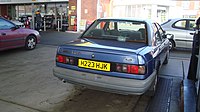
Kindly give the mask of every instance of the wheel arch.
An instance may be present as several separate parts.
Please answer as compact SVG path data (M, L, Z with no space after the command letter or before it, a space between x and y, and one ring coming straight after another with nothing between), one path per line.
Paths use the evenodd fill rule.
M161 61L159 60L157 60L155 65L155 69L158 75L159 72L160 67L161 69Z
M176 43L174 39L168 39L170 40L174 43L174 47L176 47Z
M25 41L26 41L29 36L34 36L36 40L36 44L38 44L37 36L34 34L30 34L26 36Z

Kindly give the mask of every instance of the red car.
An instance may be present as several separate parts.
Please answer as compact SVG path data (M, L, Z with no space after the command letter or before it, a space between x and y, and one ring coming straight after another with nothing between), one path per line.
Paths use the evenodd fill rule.
M39 32L35 30L22 28L16 25L12 22L8 20L3 18L4 17L0 17L0 51L8 49L16 48L20 47L24 47L29 50L31 50L35 48L37 43L41 42L40 41L40 36Z

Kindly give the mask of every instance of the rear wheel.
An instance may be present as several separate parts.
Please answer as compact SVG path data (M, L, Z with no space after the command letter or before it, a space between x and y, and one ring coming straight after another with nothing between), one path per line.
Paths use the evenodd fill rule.
M152 84L146 94L148 96L149 96L153 97L155 94L157 86L158 79L158 75L156 74L154 82Z
M149 89L146 93L147 96L149 96L153 97L155 94L157 87L158 79L158 75L160 66L160 62L158 62L158 64L156 68L156 75L154 80L151 85Z
M166 56L165 60L164 60L163 64L168 64L169 58L169 52Z
M35 48L36 46L36 40L35 36L30 35L32 36L28 36L25 43L25 48L29 50L31 50Z

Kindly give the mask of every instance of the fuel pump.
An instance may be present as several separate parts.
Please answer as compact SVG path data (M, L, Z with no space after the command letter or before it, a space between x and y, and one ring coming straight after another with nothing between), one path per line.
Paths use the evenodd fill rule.
M197 71L198 58L197 55L199 55L199 46L200 32L200 28L199 30L200 26L199 27L200 23L200 18L198 18L196 22L196 26L195 31L193 38L192 53L191 55L189 68L188 72L188 76L187 78L194 81L197 81L196 75Z
M192 105L196 105L196 112L200 112L200 56L199 52L200 48L199 50L200 45L199 47L200 41L200 17L199 17L196 22L195 35L194 33L193 39L192 54L190 59L190 63L188 72L188 76L187 79L191 80L195 83L194 87L195 85L195 90L196 94L194 96L191 96L191 100L192 98L193 97L194 97L196 103ZM191 90L189 94L192 94L192 92Z
M198 32L196 39L197 38L196 40L198 40L197 46L195 46L199 48L197 49L198 51L198 56L197 54L198 58L197 68L196 71L197 69L196 74L196 78L197 82L196 80L197 95L197 109L196 107L197 112L200 112L200 53L199 55L200 51L200 48L199 50L200 44L199 46L200 42L200 16L199 19L197 21L197 27L196 34Z

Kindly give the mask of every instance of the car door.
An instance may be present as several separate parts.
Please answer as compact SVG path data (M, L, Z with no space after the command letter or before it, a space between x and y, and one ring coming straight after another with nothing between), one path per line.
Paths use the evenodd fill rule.
M196 25L195 24L195 20L187 20L187 28L188 30L186 36L186 48L192 48L193 41L194 31L195 33L194 29Z
M159 43L160 43L159 47L160 53L160 57L161 63L163 63L167 54L168 49L169 49L168 45L168 41L170 41L166 38L164 38L165 34L163 30L159 24L157 23L155 23L156 26L158 30L158 37L160 41Z
M23 37L20 33L19 31L14 24L2 18L0 18L0 49L5 49L15 47L22 46L24 45L24 41Z
M184 19L180 20L179 20L175 22L172 26L173 27L173 31L170 33L174 34L174 39L176 43L176 47L184 47L184 49L187 45L186 41L187 43L187 37L186 39L187 33L187 28L186 27L187 21Z
M160 57L161 52L160 54L161 49L160 51L160 46L162 42L161 37L160 39L160 35L155 23L153 23L152 26L154 35L153 36L152 44L153 48L153 53L154 51L153 57L157 59L155 60L160 60L160 59L161 55Z

